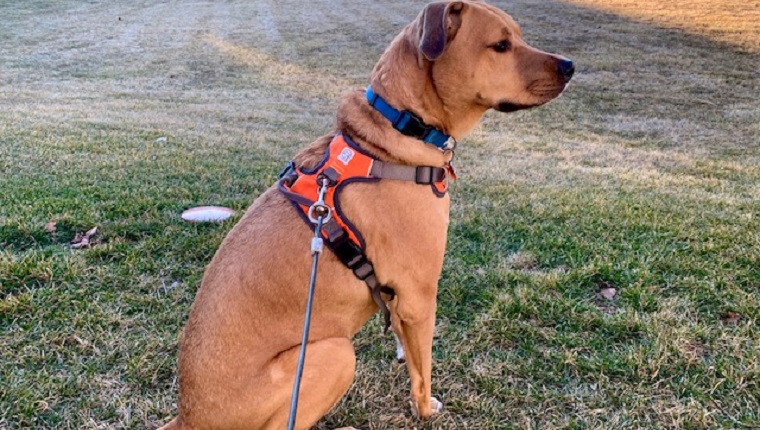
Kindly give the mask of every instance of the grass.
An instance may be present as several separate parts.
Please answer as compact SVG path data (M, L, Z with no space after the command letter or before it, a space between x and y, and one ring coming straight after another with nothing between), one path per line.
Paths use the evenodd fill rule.
M716 1L637 2L580 0L541 3L519 0L500 4L519 20L529 41L540 48L568 55L579 64L575 82L560 100L541 109L508 115L490 114L457 153L460 180L454 185L449 249L440 288L433 393L445 402L445 413L426 423L412 419L407 407L407 371L393 363L393 340L380 335L380 319L374 319L355 340L359 360L356 381L346 398L316 427L323 430L350 424L363 429L632 429L758 428L760 420L760 173L759 36L751 7L729 17ZM163 3L152 0L102 4L63 1L0 3L0 76L0 401L0 429L49 428L155 428L175 413L177 339L205 266L232 224L196 225L181 223L178 214L188 206L222 204L241 212L273 182L280 167L297 149L329 128L339 94L365 84L371 67L389 41L423 6L406 2L210 2ZM80 251L67 246L74 234L99 226L96 245ZM616 288L613 300L599 295L606 288ZM57 222L54 233L43 229L49 221Z

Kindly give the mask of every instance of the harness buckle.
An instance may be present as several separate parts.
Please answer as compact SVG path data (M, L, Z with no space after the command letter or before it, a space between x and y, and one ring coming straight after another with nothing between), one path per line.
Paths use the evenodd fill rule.
M368 277L374 273L374 269L371 263L370 264L368 260L364 259L363 260L362 264L357 267L352 269L355 276L360 280L365 281Z
M415 170L415 183L418 184L428 185L434 182L433 177L433 169L428 166L417 166Z

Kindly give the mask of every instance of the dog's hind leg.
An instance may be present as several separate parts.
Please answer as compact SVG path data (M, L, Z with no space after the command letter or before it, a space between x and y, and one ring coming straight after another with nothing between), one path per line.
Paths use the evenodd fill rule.
M300 389L296 424L295 429L307 429L311 427L333 407L343 396L348 390L353 381L356 361L354 349L350 340L346 338L330 338L308 343L307 347L305 363ZM266 422L265 429L280 430L286 428L290 410L290 393L293 385L300 345L298 345L280 354L272 364L274 372L287 372L287 398L272 416Z
M219 376L218 368L209 375L219 377L213 383L199 388L184 396L185 406L180 408L180 415L159 430L173 430L233 429L238 430L282 430L286 428L289 416L291 398L300 347L296 345L271 358L258 368L254 375L246 376L243 363L228 369ZM296 429L303 430L310 428L335 405L348 390L353 380L355 368L355 355L352 343L348 338L329 338L311 342L307 346L305 364L300 389ZM186 370L186 383L208 383L209 374L196 367ZM219 388L212 391L209 386Z

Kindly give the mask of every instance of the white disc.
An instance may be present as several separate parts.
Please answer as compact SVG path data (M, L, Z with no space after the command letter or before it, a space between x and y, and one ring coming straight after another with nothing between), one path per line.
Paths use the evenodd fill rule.
M197 222L215 222L224 221L234 215L234 211L228 208L219 206L202 206L188 209L181 214L181 218L186 221Z

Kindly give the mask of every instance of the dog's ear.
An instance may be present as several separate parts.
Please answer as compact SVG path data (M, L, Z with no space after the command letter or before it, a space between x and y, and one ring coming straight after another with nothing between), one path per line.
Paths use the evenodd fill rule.
M419 28L419 52L430 61L434 61L442 55L448 42L454 37L461 24L461 15L464 4L458 1L453 2L436 2L428 4L421 14L418 24ZM423 58L419 58L420 64Z

